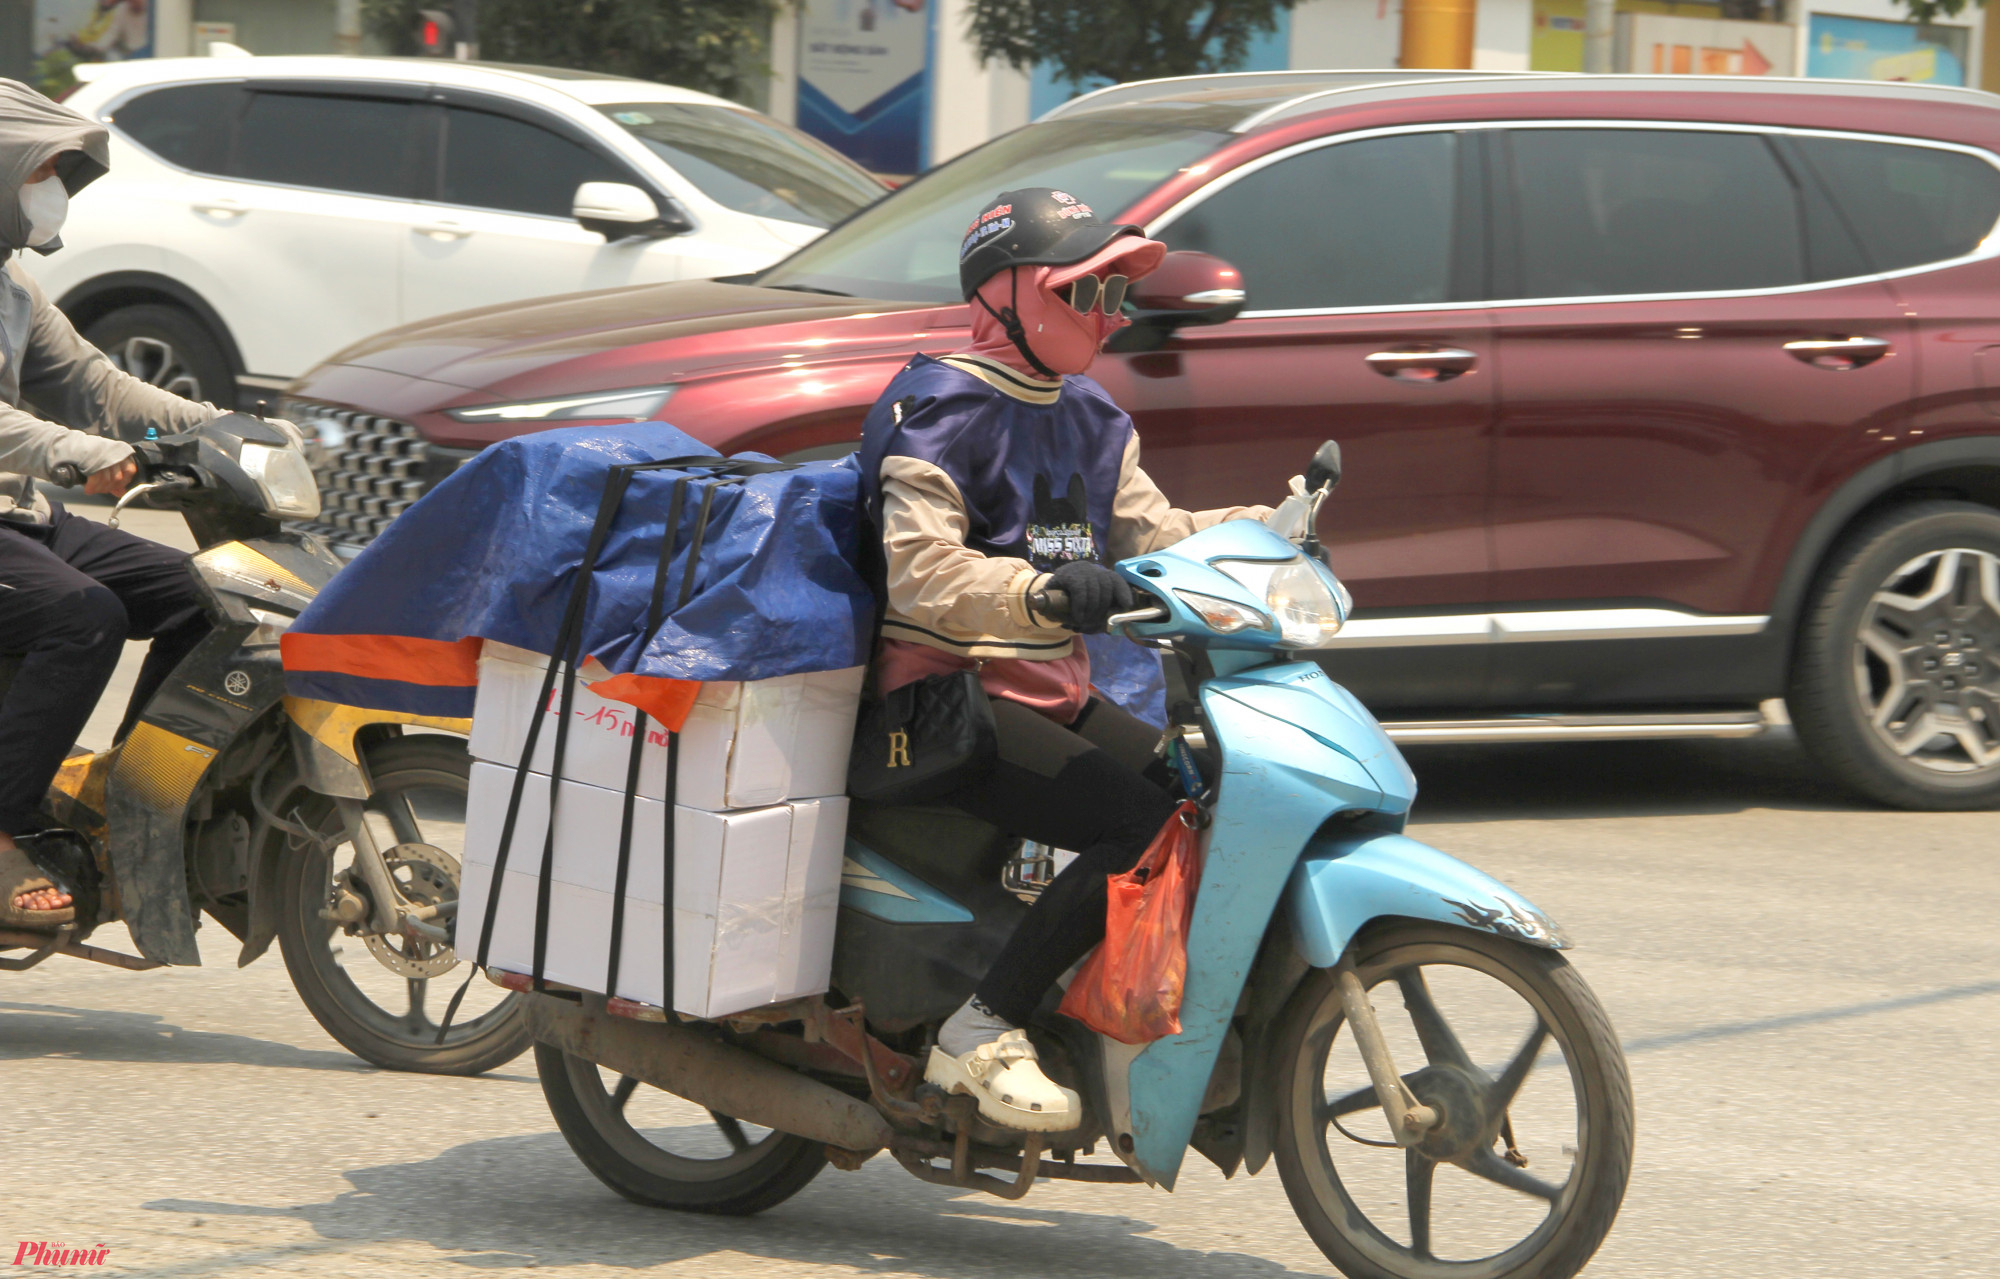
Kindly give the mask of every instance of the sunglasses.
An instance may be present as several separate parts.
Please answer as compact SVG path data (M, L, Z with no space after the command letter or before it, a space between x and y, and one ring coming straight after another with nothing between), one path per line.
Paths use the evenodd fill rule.
M1122 306L1129 283L1128 277L1121 274L1114 274L1101 280L1096 275L1085 275L1073 281L1069 287L1067 300L1078 313L1087 315L1101 303L1103 313L1108 316L1116 315Z

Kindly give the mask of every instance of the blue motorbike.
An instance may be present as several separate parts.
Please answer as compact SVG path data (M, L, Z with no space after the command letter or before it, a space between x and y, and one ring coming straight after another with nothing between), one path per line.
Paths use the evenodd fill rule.
M1569 944L1546 914L1498 881L1402 833L1417 789L1411 770L1368 711L1301 652L1325 647L1352 607L1309 530L1338 477L1338 448L1325 447L1294 494L1294 538L1253 521L1230 522L1117 566L1146 606L1114 618L1115 629L1166 654L1170 726L1161 743L1206 822L1179 1034L1137 1046L1102 1037L1055 1012L1056 991L1031 1031L1046 1072L1085 1100L1085 1121L1071 1132L1028 1134L991 1126L971 1102L923 1083L921 1062L939 1023L965 999L1027 907L1048 857L953 809L853 806L830 995L709 1023L586 993L529 995L528 1014L546 1099L572 1148L599 1179L635 1202L684 1210L747 1215L788 1199L829 1163L850 1171L884 1150L923 1180L1019 1199L1040 1179L1141 1183L1172 1191L1191 1148L1229 1175L1274 1163L1298 1218L1331 1262L1354 1279L1566 1279L1584 1266L1611 1228L1631 1172L1634 1111L1625 1060L1605 1012L1562 954ZM1392 994L1405 1016L1383 1016L1375 1001Z

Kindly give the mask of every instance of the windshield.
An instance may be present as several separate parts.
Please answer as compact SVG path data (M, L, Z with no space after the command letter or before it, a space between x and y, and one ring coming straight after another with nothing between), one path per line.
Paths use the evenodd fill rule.
M749 110L693 104L651 102L604 105L597 108L715 202L738 212L825 228L881 196L885 189L855 164L803 133Z
M1014 188L1041 186L1069 191L1108 218L1221 145L1230 135L1182 120L1166 123L1153 111L1122 113L1114 110L1030 125L986 144L929 173L757 277L762 286L814 290L888 300L959 302L958 251L965 227L996 193Z

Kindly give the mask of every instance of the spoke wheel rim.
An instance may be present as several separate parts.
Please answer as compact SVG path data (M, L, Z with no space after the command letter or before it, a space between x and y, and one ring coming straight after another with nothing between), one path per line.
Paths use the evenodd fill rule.
M139 335L128 338L107 353L115 366L134 377L187 399L202 400L202 389L199 378L185 363L170 343L157 337Z
M1970 777L2000 771L2000 556L1972 548L1947 548L1918 555L1893 571L1869 598L1859 619L1853 653L1854 684L1868 729L1880 746L1907 764L1932 773Z
M429 1050L460 1045L503 1027L513 1017L520 997L512 992L484 1011L473 1015L462 1008L440 1046L437 1042L438 1018L457 985L445 982L433 993L430 982L447 974L462 983L461 962L449 947L394 938L350 936L331 920L312 920L307 925L308 954L324 988L352 1020L382 1036ZM406 889L420 885L426 897L457 896L461 872L456 857L420 840L421 831L404 829L397 836L419 835L383 850L393 876ZM337 896L334 878L337 857L351 867L351 846L338 814L329 813L318 829L326 850L310 852L308 872L322 885L321 898L330 905ZM462 789L465 780L445 774L424 772L379 789L365 804L370 813L386 816L413 791ZM356 982L341 958L351 953L369 955L364 962L404 978L402 1008L387 1007Z
M711 1158L688 1155L666 1149L635 1127L628 1117L636 1100L658 1090L627 1075L609 1081L597 1064L585 1058L564 1055L564 1067L571 1091L589 1124L625 1161L654 1176L681 1183L715 1182L742 1175L769 1158L783 1155L786 1134L773 1130L754 1130L762 1136L746 1133L737 1119L711 1111L706 1112L709 1124L730 1148L730 1153Z
M1368 1088L1337 1098L1325 1094L1325 1074L1330 1053L1344 1025L1337 988L1329 987L1301 1047L1305 1057L1295 1076L1295 1087L1310 1091L1294 1100L1294 1115L1313 1109L1310 1098L1315 1092L1321 1099L1310 1132L1301 1132L1300 1146L1317 1157L1307 1163L1308 1174L1334 1225L1349 1242L1392 1274L1442 1279L1477 1279L1508 1274L1534 1256L1560 1229L1586 1183L1591 1138L1585 1077L1578 1055L1546 1002L1520 975L1480 952L1438 943L1404 945L1373 957L1357 971L1385 1028L1399 1017L1415 1022L1404 1010L1396 976L1408 969L1455 967L1472 970L1505 985L1539 1019L1535 1034L1547 1036L1535 1052L1538 1074L1552 1070L1551 1053L1558 1053L1568 1078L1575 1113L1574 1158L1543 1219L1514 1244L1476 1259L1440 1259L1429 1252L1438 1231L1430 1188L1440 1160L1431 1156L1432 1142L1401 1151L1406 1219L1413 1243L1407 1247L1380 1227L1348 1190L1333 1156L1333 1149L1366 1150L1336 1133L1327 1118L1337 1113L1360 1114L1380 1108ZM1449 1092L1425 1085L1425 1078L1463 1077L1468 1064L1461 1061L1423 1065L1397 1058L1403 1077L1426 1105L1445 1099L1446 1123L1452 1122ZM1480 1146L1489 1174L1549 1183L1506 1162L1496 1146ZM1460 1167L1471 1161L1460 1148L1437 1151L1461 1156ZM1420 1222L1413 1208L1421 1198L1427 1208ZM1493 1075L1472 1065L1478 1076L1491 1079ZM1366 1152L1381 1158L1388 1150Z

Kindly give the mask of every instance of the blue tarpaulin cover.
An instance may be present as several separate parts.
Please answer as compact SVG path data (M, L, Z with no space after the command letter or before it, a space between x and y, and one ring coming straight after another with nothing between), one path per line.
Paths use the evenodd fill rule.
M611 469L615 465L717 453L667 424L546 430L501 442L481 452L403 513L331 582L283 638L288 689L293 695L418 714L460 717L471 715L479 639L546 653L552 651ZM850 458L719 482L700 478L690 484L669 575L665 622L649 640L646 625L674 481L700 471L660 470L635 473L598 559L583 620L581 653L640 681L752 680L862 665L869 659L874 601L858 566L862 500L858 469ZM715 491L690 601L675 609L705 486Z

